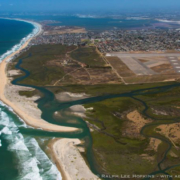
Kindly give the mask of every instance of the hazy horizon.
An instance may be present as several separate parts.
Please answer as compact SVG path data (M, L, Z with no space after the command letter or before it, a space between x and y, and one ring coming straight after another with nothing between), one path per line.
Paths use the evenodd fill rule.
M139 0L90 0L92 1L86 0L33 0L28 0L24 1L20 0L0 0L0 12L4 11L13 12L52 12L77 11L75 12L92 11L117 11L121 12L128 11L153 11L158 9L159 10L174 10L180 8L180 1L178 0L173 0L173 4L171 0Z

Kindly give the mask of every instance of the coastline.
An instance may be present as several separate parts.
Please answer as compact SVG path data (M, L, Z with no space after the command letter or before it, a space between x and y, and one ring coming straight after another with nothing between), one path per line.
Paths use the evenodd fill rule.
M25 37L21 39L20 43L15 45L9 50L0 56L0 64L1 62L2 61L9 56L12 55L9 59L8 57L8 61L10 61L14 55L15 55L18 53L14 54L13 53L19 50L19 51L23 50L20 48L28 41L30 42L31 39L39 35L39 33L40 35L42 31L42 27L41 24L39 24L36 22L25 20L14 18L15 19L11 18L4 18L0 17L0 19L12 20L25 22L28 23L32 24L34 27L33 31Z
M42 32L41 26L36 23L35 30L36 28L36 33L32 33L25 38L25 42L21 42L19 48L14 51L13 47L11 51L9 51L0 57L0 77L1 81L0 82L0 101L8 107L17 115L21 118L23 122L32 127L41 129L53 132L72 132L77 131L80 129L71 127L67 127L51 124L42 119L38 119L28 114L28 112L21 109L16 102L14 102L6 96L6 89L11 88L8 86L16 86L11 84L9 78L8 78L6 69L9 61L17 54L28 46L31 40ZM50 155L53 161L60 173L63 180L75 180L75 178L77 173L79 178L92 179L98 179L98 177L91 172L90 168L89 168L81 155L79 150L76 145L81 144L81 141L78 139L67 139L63 138L61 139L56 139L51 141L53 142L49 145L50 149ZM69 157L73 157L75 153L76 157L73 164L72 163ZM71 171L67 170L69 165ZM12 95L14 94L9 94Z
M9 51L8 51L0 57L0 80L1 78L0 85L0 100L5 104L8 106L10 106L17 115L21 118L22 118L25 123L35 128L39 128L44 130L56 132L73 132L78 130L77 128L60 126L58 125L51 124L42 119L40 120L38 120L26 114L26 112L24 112L13 103L5 97L5 93L4 95L6 85L7 85L9 80L8 79L6 69L8 62L9 61L16 55L21 51L26 48L29 44L29 43L35 36L39 35L42 31L41 25L37 23L34 22L17 19L4 18L2 19L6 19L13 20L22 21L33 24L35 28L32 33L31 33L26 37L21 40L20 44L16 45Z

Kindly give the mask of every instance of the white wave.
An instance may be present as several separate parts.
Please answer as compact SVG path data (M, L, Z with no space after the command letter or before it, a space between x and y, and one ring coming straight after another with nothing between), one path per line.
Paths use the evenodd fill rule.
M25 141L26 145L33 155L35 157L36 157L39 163L39 167L41 167L41 173L43 177L44 180L49 180L49 177L53 178L51 179L62 180L61 174L59 172L56 166L50 161L48 157L42 150L39 146L39 145L35 139L33 138L29 139L31 138L26 138Z
M1 125L13 128L17 128L15 124L13 123L12 119L9 119L8 115L4 112L1 110L0 111L0 118L3 120L0 120L0 125Z
M7 109L15 114L16 114L16 115L20 121L24 123L25 124L23 120L18 116L10 106L8 106L1 101L0 102L0 106L7 108Z
M30 173L26 174L23 178L22 176L21 180L42 180L42 177L38 176L36 176L38 175L33 173Z
M10 128L4 127L0 132L0 134L4 134L11 135L13 133L8 129Z
M39 167L38 169L37 164L39 164L38 160L36 158L32 158L23 163L23 167L24 166L29 169L32 169L33 172L39 173Z
M0 121L0 125L8 126L9 124L9 120L7 114L5 113L0 109L0 116L1 120Z
M19 141L9 145L8 150L12 151L14 150L18 151L16 150L20 150L23 151L21 150L25 151L29 151L22 140L17 140Z
M18 132L18 130L17 126L13 123L11 118L10 115L6 114L7 109L3 113L2 105L0 108L0 124L4 126L0 132L1 137L3 137L8 144L8 148L7 149L13 153L16 160L17 166L17 168L19 172L19 177L18 179L28 180L32 180L36 179L38 180L42 180L42 178L40 174L40 171L38 166L39 162L36 158L37 157L33 157L31 153L24 143L24 139L23 135ZM28 176L29 173L31 173L31 176Z

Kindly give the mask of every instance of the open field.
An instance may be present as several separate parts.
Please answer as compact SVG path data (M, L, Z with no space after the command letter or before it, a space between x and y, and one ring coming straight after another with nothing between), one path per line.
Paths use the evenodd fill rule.
M66 53L75 49L75 46L71 46L53 45L43 45L41 46L35 46L31 47L28 51L24 53L19 57L17 58L9 65L9 69L15 69L14 65L20 60L18 59L23 59L23 62L21 66L30 72L30 76L23 80L22 83L36 85L51 85L55 82L60 78L64 76L65 73L61 67L58 67L54 64L49 65L49 62L55 59L62 59L65 57Z
M106 64L101 56L96 52L96 48L94 47L85 47L87 48L82 47L80 48L79 48L71 53L71 57L76 60L89 66L90 67L104 67Z
M15 65L19 59L24 59L21 66L30 72L30 76L21 82L34 85L51 86L58 86L70 84L107 84L105 83L114 84L120 84L121 80L117 76L112 70L110 66L108 66L100 55L96 51L94 47L84 48L78 48L74 46L56 45L40 45L32 47L26 52L9 64L8 72L10 77L17 77L19 72L14 73L15 71ZM76 59L70 58L70 53L74 58L79 57Z

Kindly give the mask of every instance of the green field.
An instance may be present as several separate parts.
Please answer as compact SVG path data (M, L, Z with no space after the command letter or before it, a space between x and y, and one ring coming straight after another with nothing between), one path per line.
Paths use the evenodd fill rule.
M40 85L42 86L47 85L51 85L58 80L64 76L64 72L63 69L55 64L51 63L52 64L48 63L53 60L60 59L64 58L67 52L71 51L76 48L74 47L76 46L53 45L39 45L37 46L33 46L27 51L13 61L13 64L18 62L20 58L21 59L24 58L21 67L25 68L27 70L31 73L29 77L28 77L20 83L35 85ZM15 69L15 68L11 63L9 67L11 69Z
M71 53L71 57L76 60L82 63L84 63L90 67L101 67L105 65L105 63L101 56L98 54L95 47L79 47L79 48Z

